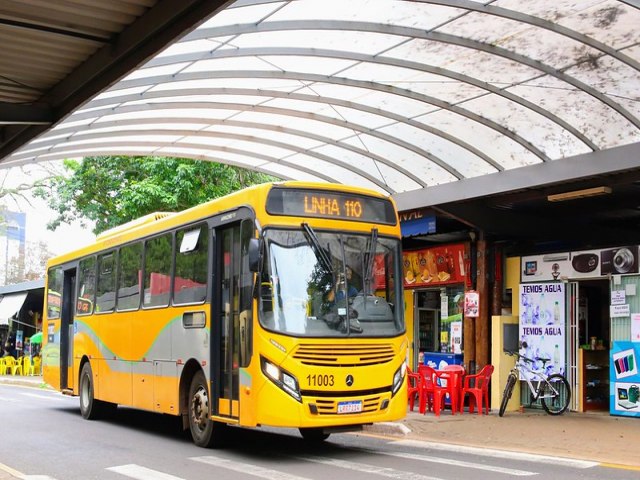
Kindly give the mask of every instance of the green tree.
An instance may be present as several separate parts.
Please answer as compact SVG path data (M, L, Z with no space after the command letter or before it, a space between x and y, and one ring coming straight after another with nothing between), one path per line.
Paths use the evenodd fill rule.
M99 233L144 215L158 211L179 211L257 183L277 180L264 174L213 162L164 157L97 156L85 158L81 161L65 160L66 174L53 177L35 191L35 195L47 200L50 207L58 214L47 226L53 231L62 223L67 223L77 220L81 222L88 220L95 222L94 233Z

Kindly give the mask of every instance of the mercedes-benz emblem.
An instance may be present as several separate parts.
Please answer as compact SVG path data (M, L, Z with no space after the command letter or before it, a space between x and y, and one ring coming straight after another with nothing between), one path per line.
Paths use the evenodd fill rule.
M346 385L350 387L351 386L353 385L354 381L354 380L353 376L349 374L346 378Z

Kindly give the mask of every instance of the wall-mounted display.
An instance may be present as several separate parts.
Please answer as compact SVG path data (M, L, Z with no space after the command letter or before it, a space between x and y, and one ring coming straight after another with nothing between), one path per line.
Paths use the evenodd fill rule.
M528 282L551 281L567 279L594 278L611 275L635 274L639 272L639 247L635 245L595 250L555 253L522 257L521 279L523 283Z
M640 344L636 342L618 341L613 344L610 354L610 413L614 415L640 417L640 378L638 366L638 361L640 358Z

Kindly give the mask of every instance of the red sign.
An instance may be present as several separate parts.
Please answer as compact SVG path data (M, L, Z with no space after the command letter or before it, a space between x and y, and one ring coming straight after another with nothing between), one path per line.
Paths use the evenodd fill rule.
M457 283L463 283L466 276L465 249L464 244L449 245L420 250L403 252L403 263L404 287L410 288Z

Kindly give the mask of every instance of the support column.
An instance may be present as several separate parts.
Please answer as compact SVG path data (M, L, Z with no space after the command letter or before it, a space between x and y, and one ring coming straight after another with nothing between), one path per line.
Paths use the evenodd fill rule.
M491 289L489 284L488 267L488 259L487 242L482 237L477 243L477 255L476 259L477 265L477 270L476 289L479 295L479 314L475 321L475 339L476 343L475 348L475 354L476 368L479 369L490 362L490 354L489 350L490 342L489 331L490 333L489 318L491 295Z
M475 322L475 318L471 318L463 316L463 361L467 372L475 373L476 357ZM474 289L476 266L476 250L474 240L476 239L472 236L471 243L468 244L465 253L466 274L465 283L465 290Z

